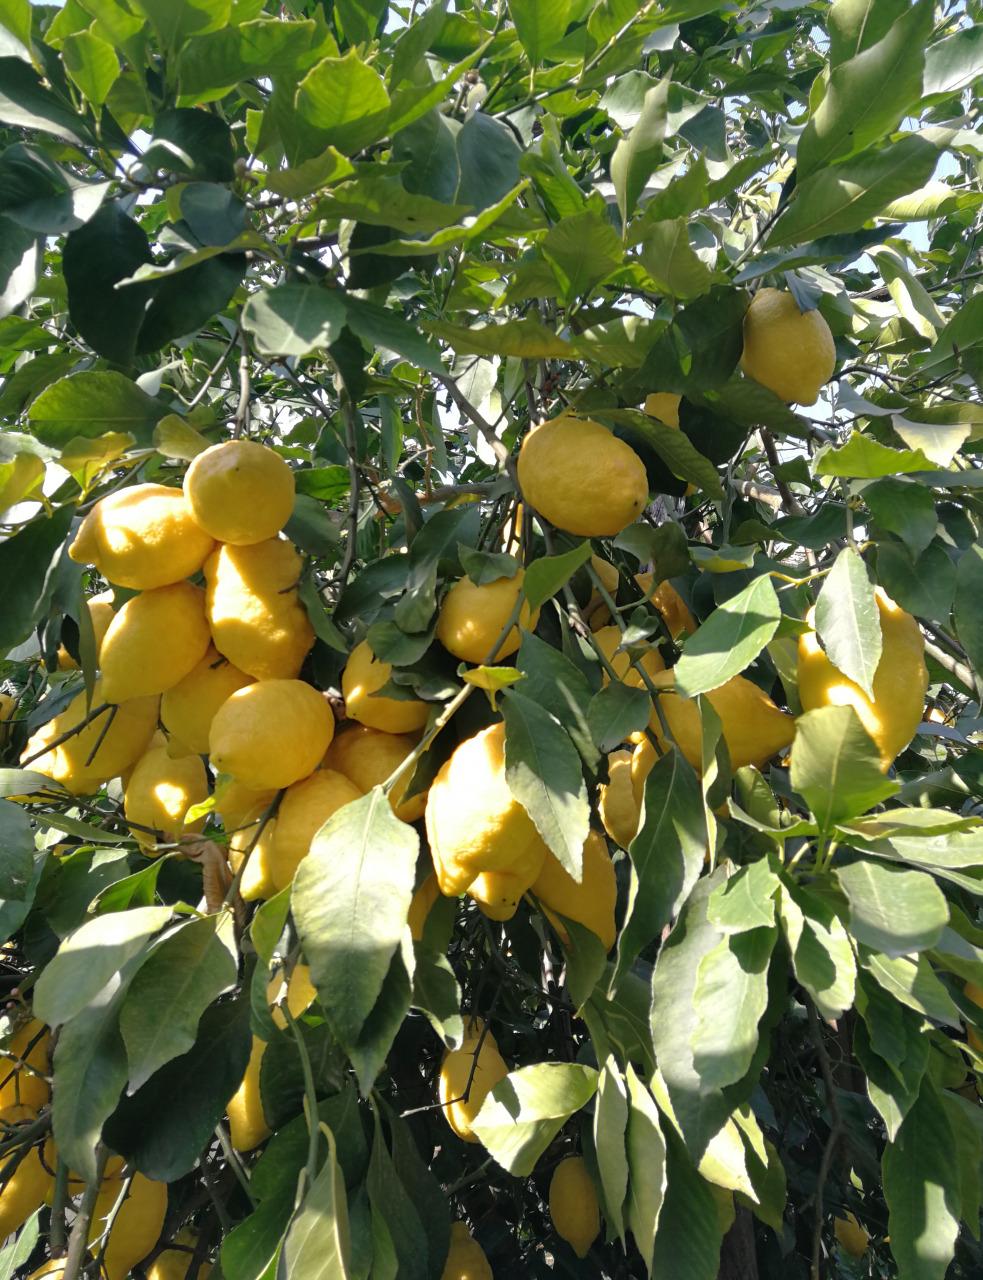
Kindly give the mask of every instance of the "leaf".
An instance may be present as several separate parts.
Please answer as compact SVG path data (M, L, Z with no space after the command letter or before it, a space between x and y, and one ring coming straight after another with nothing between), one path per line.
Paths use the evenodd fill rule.
M88 183L54 162L46 152L32 145L16 143L0 153L0 213L6 213L9 219L33 233L61 234L82 226L96 213L109 189L109 183Z
M592 694L591 688L583 672L565 655L530 632L523 632L516 665L525 680L523 691L529 699L546 709L564 726L588 767L594 770L599 757L591 735L587 712ZM528 567L531 572L539 561L535 561Z
M777 935L776 928L756 928L745 933L726 935L700 960L693 997L695 1017L690 1042L694 1070L700 1078L702 1089L722 1088L738 1081L748 1072L758 1046L758 1025L768 1005L768 968Z
M674 320L674 328L682 334L691 356L691 365L685 380L685 388L692 392L710 392L720 387L719 404L724 411L737 417L737 401L753 393L757 399L752 415L755 424L768 421L771 425L788 427L791 411L770 392L751 391L755 385L745 378L728 383L737 368L743 348L743 321L750 299L747 291L727 286L716 286L678 311ZM683 431L687 429L685 410L680 418ZM782 415L782 421L775 422L776 413Z
M716 1280L723 1232L716 1202L709 1185L699 1174L675 1134L670 1129L666 1139L666 1189L656 1235L651 1274L655 1277L672 1276L679 1280Z
M231 9L231 0L185 0L179 5L174 5L168 0L134 0L134 7L149 18L160 37L163 44L175 51L191 35L206 32L225 25L229 20Z
M793 788L805 798L821 830L828 833L837 824L858 816L897 792L898 784L884 775L878 750L851 706L828 706L799 715L796 724L796 736L792 746L790 777Z
M413 979L412 1005L426 1015L435 1031L449 1048L459 1047L463 1040L464 1026L461 1014L461 991L450 963L445 955L421 943L416 946L416 961Z
M510 0L509 12L515 26L515 31L533 66L541 65L544 56L564 35L570 18L571 0Z
M956 631L977 676L978 681L983 673L983 544L977 542L965 550L957 562L955 595L953 610Z
M232 940L220 936L228 921L219 916L189 921L167 935L152 951L130 985L120 1013L120 1031L127 1051L130 1094L140 1088L159 1067L189 1050L194 1044L200 1017L213 1000L234 985L237 969Z
M591 558L592 550L590 542L585 540L570 551L553 556L541 556L532 561L526 569L523 584L523 592L532 611L537 610L566 584L578 569Z
M322 147L333 146L346 155L353 154L382 136L386 126L390 102L383 80L375 70L360 59L355 49L350 49L344 57L328 57L323 59L300 80L297 90L296 104L299 115L320 136Z
M629 1062L625 1068L630 1106L627 1129L627 1153L629 1168L628 1195L626 1207L627 1222L649 1276L653 1276L653 1255L655 1239L666 1190L666 1148L659 1121L658 1110L650 1093Z
M232 86L252 76L295 74L317 58L309 52L315 43L316 25L312 20L293 21L283 17L271 18L260 17L192 38L182 49L176 63L181 94L201 100L205 96L222 96Z
M27 1220L16 1236L11 1237L0 1250L0 1280L11 1280L25 1264L35 1249L39 1235L39 1214L35 1211Z
M781 608L769 575L764 574L755 579L743 590L720 605L687 641L684 653L675 669L677 692L686 697L691 697L717 688L749 666L774 637L781 615Z
M679 219L655 223L648 227L640 250L640 262L661 293L684 300L697 297L706 293L714 282L715 275L696 254L690 244L687 219Z
M86 145L91 144L93 140L83 116L63 105L55 95L42 86L39 76L32 67L15 57L0 57L0 119L3 123L48 134L68 143Z
M709 921L726 934L739 933L761 928L770 928L775 922L775 896L780 887L780 881L770 859L766 856L744 865L722 885L714 891L709 900L707 913Z
M707 838L702 797L697 777L687 762L674 747L656 763L645 781L641 826L629 847L631 878L625 920L619 939L615 979L620 978L630 967L635 958L661 931L685 902L702 869L707 849Z
M647 725L651 711L651 700L646 690L631 687L618 681L612 681L593 696L587 709L587 717L592 739L601 752L613 751L633 733L643 731Z
M514 1071L497 1084L486 1098L472 1126L486 1148L500 1166L515 1177L529 1177L538 1160L569 1117L586 1105L594 1095L598 1084L598 1072L590 1067L574 1063L544 1062Z
M540 835L564 868L579 884L582 874L583 846L588 834L590 809L578 754L565 729L551 713L525 695L510 689L502 693L502 708L505 725L505 776L510 791L528 813Z
M710 460L694 446L686 432L668 426L637 410L605 410L598 410L598 417L626 425L628 437L636 436L662 459L673 474L705 491L708 496L719 497L723 493L716 468Z
M931 876L922 872L905 870L867 858L836 868L836 876L850 904L850 931L858 941L889 956L906 956L932 947L938 940L949 918L949 910L944 896Z
M835 66L855 56L881 39L889 31L891 26L908 8L908 0L835 0L829 10L827 19L830 41L830 64Z
M882 1160L883 1187L889 1213L888 1224L892 1253L905 1280L943 1280L953 1256L959 1228L960 1195L958 1164L951 1158L955 1142L947 1114L934 1085L926 1078L917 1102L906 1117L895 1141L886 1147Z
M627 224L652 173L662 156L667 124L669 80L659 80L645 92L640 113L627 136L617 143L611 158L610 169L623 224Z
M892 131L921 94L925 44L933 24L932 0L919 0L894 21L882 39L833 69L825 93L799 140L796 158L798 172L802 180L835 160L868 147Z
M128 962L145 948L148 940L166 924L172 914L170 906L152 906L101 916L84 924L65 939L38 979L34 991L34 1008L37 1015L54 1028L72 1019L90 1003Z
M279 285L251 295L243 309L242 318L243 327L251 336L258 352L270 355L303 356L312 351L325 349L339 337L346 320L345 307L337 291L321 285L296 283Z
M151 139L142 157L144 164L154 168L160 168L185 178L221 183L230 182L235 178L233 137L228 125L219 116L208 111L188 108L168 108L158 113L154 119Z
M552 268L561 291L562 301L569 303L589 297L596 286L610 275L622 262L623 248L620 238L611 223L594 211L588 210L565 219L551 228L541 243L542 252Z
M858 1019L854 1027L854 1052L867 1078L868 1095L884 1122L889 1141L895 1141L902 1122L917 1099L928 1062L930 1047L927 1039L919 1030L916 1019L910 1015L903 1018L902 1024L906 1037L906 1052L904 1057L894 1058L890 1064L874 1052L866 1023L863 1019ZM865 1007L864 1019L868 1018L877 1006Z
M470 115L457 134L456 150L459 169L458 185L454 196L456 203L473 206L478 213L497 203L518 185L521 179L519 164L521 152L513 133L504 123L480 111Z
M819 593L815 611L816 629L821 644L832 664L873 699L873 682L881 656L882 646L880 616L874 589L861 556L853 547L846 547L839 553Z
M114 371L84 370L61 379L44 389L29 407L28 417L32 434L46 444L62 447L77 435L94 440L108 431L127 432L141 445L150 445L153 427L168 411L167 406L149 396L129 379Z
M447 372L440 358L439 350L416 329L391 310L345 294L344 300L348 326L372 350L381 347L393 352L421 368L440 374Z
M337 1158L337 1148L334 1136L328 1125L321 1123L319 1127L328 1144L328 1156L320 1171L308 1188L286 1232L280 1262L284 1276L297 1276L307 1280L348 1280L351 1274L349 1267L350 1243L346 1194L344 1180Z
M428 1242L418 1213L396 1170L385 1141L379 1116L376 1111L374 1139L366 1182L373 1218L383 1224L392 1246L400 1276L406 1276L408 1280L426 1280L428 1273Z
M72 80L90 102L99 106L103 104L120 73L120 65L114 46L89 29L74 33L66 38L61 49L65 69Z
M37 234L18 225L8 218L0 216L0 320L14 311L33 293L42 265L42 251L43 241Z
M26 900L33 875L35 846L34 831L29 814L19 806L0 799L0 899L22 902Z
M891 477L886 477L864 487L863 499L878 525L901 538L914 559L929 546L935 536L938 525L938 518L934 501L930 493L916 483Z
M86 225L72 232L66 239L63 255L63 267L71 319L85 341L97 352L117 364L127 365L132 361L150 294L146 286L117 290L114 285L132 274L141 265L153 261L148 239L141 227L123 211L116 201L105 204Z
M396 818L381 787L375 787L364 797L343 807L320 829L295 876L291 898L293 914L314 985L336 1035L347 1050L356 1043L380 995L393 958L403 936L413 888L419 838L414 829Z
M779 918L790 950L796 978L809 993L820 1013L829 1022L833 1022L853 1005L856 977L856 962L847 932L839 918L825 900L796 884L783 882L778 899Z
M913 133L896 142L811 175L799 184L791 201L768 237L768 249L860 229L868 219L882 212L893 201L922 186L933 176L940 154L932 143Z
M444 340L459 354L512 356L528 359L564 358L569 356L573 349L567 340L559 336L535 317L526 317L499 324L487 323L466 327L452 324L442 320L424 319L421 326L428 332Z
M956 30L950 35L930 45L926 51L922 92L925 97L959 93L983 75L983 26L975 25Z
M613 1234L623 1241L625 1233L623 1210L629 1190L629 1167L626 1149L626 1134L629 1117L629 1106L626 1084L615 1059L610 1056L602 1065L596 1095L593 1128L594 1147L600 1176L604 1219Z
M815 474L821 476L845 476L857 478L876 478L907 473L933 470L935 466L922 450L899 450L890 448L854 430L843 446L824 446L816 453L813 464Z

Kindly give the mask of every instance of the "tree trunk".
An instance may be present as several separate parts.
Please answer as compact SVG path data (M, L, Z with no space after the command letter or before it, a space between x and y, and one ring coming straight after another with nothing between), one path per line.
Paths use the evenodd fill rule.
M738 1208L734 1223L724 1239L721 1250L718 1280L758 1280L758 1271L754 1238L753 1219L751 1213L746 1209Z

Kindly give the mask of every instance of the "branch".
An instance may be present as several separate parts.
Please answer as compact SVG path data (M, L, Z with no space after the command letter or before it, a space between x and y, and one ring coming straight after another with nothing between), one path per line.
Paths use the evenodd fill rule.
M496 434L492 426L465 397L453 379L446 375L436 375L439 381L445 386L458 409L476 426L491 449L500 465L506 472L518 492L519 488L515 463L509 451Z
M92 1216L101 1185L108 1156L108 1149L101 1143L97 1149L96 1164L96 1176L87 1184L72 1227L62 1280L78 1280L82 1268Z
M355 560L359 512L360 488L360 473L357 461L357 445L354 407L346 387L340 395L340 406L345 426L345 443L350 483L350 489L348 511L348 535L343 559L337 575L339 590L343 590L346 584Z

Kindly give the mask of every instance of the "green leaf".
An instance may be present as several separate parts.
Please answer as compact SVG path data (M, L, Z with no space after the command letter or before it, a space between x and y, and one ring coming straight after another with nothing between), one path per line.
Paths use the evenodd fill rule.
M550 264L560 288L562 301L569 303L589 297L595 287L621 265L623 254L622 242L612 224L593 210L570 216L552 227L541 243L542 252Z
M777 934L776 928L757 928L743 933L724 936L700 961L693 995L694 1019L690 1040L693 1066L704 1090L725 1087L742 1079L749 1069L758 1046L758 1025L768 1005L768 969Z
M861 859L849 865L836 867L836 876L850 904L850 931L857 940L886 955L899 957L930 948L937 942L949 918L949 910L944 896L931 876L922 872L906 870L868 859Z
M266 355L302 356L316 350L324 350L339 337L346 320L345 306L337 291L320 285L296 283L279 285L251 295L243 309L242 326L251 336L258 351Z
M459 550L461 564L471 582L478 586L504 579L514 579L520 568L518 561L511 555L481 551L461 544Z
M971 662L978 681L983 673L983 545L977 542L965 550L959 559L957 566L955 595L953 613L957 634Z
M42 240L33 232L15 223L9 218L0 216L0 320L14 311L33 293L42 264ZM6 380L4 391L8 390L10 380L9 376Z
M544 1062L512 1072L494 1088L485 1100L472 1126L486 1148L500 1166L515 1177L529 1177L538 1160L569 1117L586 1105L594 1095L598 1084L598 1072L590 1067L574 1063Z
M134 6L149 19L158 33L163 44L176 51L189 36L213 30L227 25L231 11L231 0L184 0L179 4L173 4L168 0L134 0Z
M213 1000L234 985L237 969L233 941L220 935L228 930L228 918L209 916L199 920L191 920L170 933L155 946L130 985L120 1013L120 1031L126 1047L129 1069L129 1092L136 1092L160 1066L188 1051L194 1044L200 1017Z
M754 580L743 590L718 607L687 641L684 654L675 668L677 690L682 696L691 697L717 688L749 666L774 637L781 615L781 608L769 575L764 574Z
M62 55L67 73L86 98L95 105L102 106L120 72L119 60L113 46L89 29L67 36L62 47Z
M915 560L929 545L935 536L938 525L938 517L931 494L916 483L888 476L864 487L863 498L878 525L901 538Z
M333 146L346 155L353 154L382 136L386 128L390 102L383 80L376 70L364 63L353 48L345 56L324 58L301 79L297 89L296 105L299 115L320 136L322 147Z
M571 0L510 0L509 10L517 35L533 66L541 65L544 55L564 36L570 18Z
M841 447L826 445L816 453L813 465L815 474L821 476L844 476L864 479L933 470L935 465L922 450L897 450L884 445L855 430Z
M933 44L926 50L922 92L927 97L960 93L983 75L983 25L975 25L956 30L952 34Z
M396 606L395 621L399 628L410 633L427 631L436 607L436 583L438 570L444 561L456 568L460 546L477 540L479 520L477 507L471 504L462 507L438 512L428 520L413 539L408 555L409 571L403 595Z
M837 824L858 816L897 792L898 784L884 775L878 750L851 706L830 706L816 709L799 716L796 723L796 736L792 746L790 777L793 788L805 798L821 830L828 833Z
M716 279L714 273L697 255L689 242L688 223L685 217L670 221L658 222L647 227L640 253L640 261L659 291L683 300L699 297L707 292Z
M958 1028L961 1024L960 1011L936 973L926 953L913 956L892 956L869 951L864 947L859 954L863 968L889 997L919 1014L950 1028ZM870 982L864 982L861 987L869 1000L872 989ZM858 988L858 1007L862 1004Z
M611 158L610 169L623 224L627 224L635 209L639 198L663 153L663 142L666 133L669 84L668 80L660 80L645 92L639 116L627 136L617 144Z
M16 1236L10 1238L0 1250L0 1280L11 1280L25 1264L35 1249L39 1235L39 1215L36 1211L27 1220Z
M605 409L597 411L597 418L623 424L627 429L624 434L630 438L636 435L640 441L655 451L673 474L705 491L708 497L721 497L723 492L715 465L696 448L685 431L672 428L637 410L614 410Z
M649 1275L653 1275L653 1254L656 1234L666 1190L666 1148L660 1125L658 1111L652 1096L629 1062L625 1068L630 1107L626 1135L629 1170L628 1197L626 1207L627 1223Z
M957 585L957 568L941 543L936 541L914 560L899 543L879 544L877 551L877 568L878 580L890 597L903 608L918 617L935 618L948 617Z
M290 1223L283 1242L282 1259L285 1273L309 1280L349 1280L350 1238L345 1183L337 1158L337 1146L331 1129L323 1122L318 1126L328 1145L328 1157L318 1174L306 1189L304 1196Z
M154 426L168 411L167 405L149 396L133 382L118 372L85 370L60 379L43 390L31 404L28 414L31 433L45 444L63 446L76 436L94 440L109 431L130 433L140 445L150 445Z
M600 759L591 735L587 711L593 693L585 675L568 657L530 632L524 632L515 664L525 680L523 691L528 698L547 710L564 726L588 767L593 770ZM540 562L528 566L530 571Z
M763 857L744 865L712 894L708 903L707 919L725 934L739 933L761 928L770 928L775 922L775 896L780 887L780 881L768 857Z
M234 143L230 128L219 116L203 110L187 108L169 108L158 113L154 120L151 140L143 155L143 163L151 167L157 167L185 178L221 183L230 182L234 179Z
M119 290L115 287L118 282L130 276L142 265L153 260L146 234L139 225L125 213L119 202L105 203L88 223L67 236L63 253L63 272L68 291L69 312L72 322L83 338L96 352L117 364L128 365L132 360L152 288L138 285Z
M398 1174L384 1138L379 1115L376 1111L374 1137L366 1183L374 1220L378 1220L384 1226L392 1245L400 1277L406 1275L407 1280L426 1280L430 1272L428 1265L428 1242L422 1223L410 1196Z
M769 249L860 229L868 219L880 213L893 201L924 185L934 173L940 153L927 139L911 134L881 149L864 153L850 160L812 175L799 184L791 201L768 237L767 245Z
M504 123L479 111L470 115L458 132L456 147L459 170L458 184L454 197L457 203L471 205L479 212L498 202L521 181L519 163L521 152L513 133Z
M691 364L682 389L692 392L711 392L720 387L718 395L707 397L707 403L721 408L725 414L743 422L738 410L751 394L755 397L752 413L754 424L765 422L786 430L797 421L790 410L770 392L757 390L746 378L728 383L736 369L743 349L743 320L750 300L747 291L727 286L716 286L677 312L673 328L681 333L690 352ZM681 426L687 434L687 405L684 401L681 414ZM690 432L690 439L695 445L699 439ZM730 447L727 456L735 451Z
M291 902L297 928L319 998L337 1036L347 1049L355 1044L382 991L386 975L406 929L406 918L412 896L419 837L413 828L397 820L381 787L376 787L364 797L343 807L320 829L294 878Z
M833 665L873 699L873 681L881 658L882 644L880 617L873 585L860 555L853 547L846 547L839 553L818 595L815 612L816 628L821 645Z
M570 343L556 334L535 317L525 317L499 324L487 323L467 327L451 324L442 320L424 319L421 325L426 331L445 341L459 354L513 356L526 359L567 358L573 350Z
M888 1225L892 1253L905 1280L943 1280L953 1256L959 1228L960 1193L958 1164L952 1158L955 1141L947 1113L933 1084L926 1078L917 1102L906 1117L894 1142L888 1145L882 1158L883 1187L889 1213Z
M592 550L590 542L585 540L570 551L558 555L538 557L529 564L526 570L523 583L523 592L532 611L538 609L567 583L577 570L591 558Z
M856 979L856 962L845 927L827 902L807 889L790 882L783 882L778 899L779 918L790 950L796 978L809 993L822 1016L829 1022L835 1021L853 1005Z
M310 51L315 42L316 25L312 20L293 21L283 17L261 17L196 36L184 46L177 61L177 72L181 94L200 100L205 93L210 99L238 83L253 76L296 73L310 65L312 58Z
M797 170L803 179L837 159L864 149L894 130L910 107L921 96L925 46L933 24L932 0L920 0L894 21L882 39L833 69L824 95L799 140L797 151Z
M648 723L652 704L647 690L631 687L617 681L612 681L593 696L587 710L587 717L592 739L600 751L605 753L613 750L626 740L630 734L644 730Z
M19 225L34 233L62 234L83 226L98 210L109 189L107 182L90 183L82 180L73 173L57 164L39 147L17 143L0 153L0 212Z
M464 1026L461 1014L461 991L450 963L444 954L421 943L415 949L416 961L413 979L412 1005L426 1015L435 1031L450 1048L459 1047L463 1040Z
M505 725L505 776L510 791L526 810L544 841L570 875L579 882L581 878L583 846L588 834L590 810L579 756L562 724L548 711L525 695L511 689L503 692L501 702Z
M908 0L836 0L830 7L827 20L830 40L830 62L833 67L854 57L883 38L893 24L908 9Z
M89 145L93 140L83 116L67 107L51 92L45 88L33 67L15 57L0 57L0 122L29 130L36 130L72 144Z
M625 1233L623 1210L629 1190L629 1166L626 1148L626 1136L629 1117L629 1106L626 1084L615 1059L609 1056L602 1066L599 1078L595 1103L593 1129L594 1148L600 1176L604 1219L613 1234L623 1241Z
M344 302L348 326L372 351L381 347L393 352L421 368L439 374L446 373L438 348L428 341L419 331L404 320L395 311L345 294Z
M29 814L18 805L0 799L0 899L7 900L24 901L29 891L34 869L34 854L35 850L34 831Z
M929 1043L919 1027L917 1018L908 1015L901 1020L906 1038L906 1054L888 1063L873 1050L866 1020L878 1006L870 1005L864 1009L864 1019L858 1019L854 1026L854 1052L867 1078L868 1095L884 1122L889 1141L895 1141L902 1122L917 1099L928 1062L930 1049Z
M651 1273L652 1277L672 1276L679 1280L717 1280L720 1248L723 1233L716 1201L708 1183L701 1177L673 1131L668 1130L666 1142L666 1190L656 1234Z

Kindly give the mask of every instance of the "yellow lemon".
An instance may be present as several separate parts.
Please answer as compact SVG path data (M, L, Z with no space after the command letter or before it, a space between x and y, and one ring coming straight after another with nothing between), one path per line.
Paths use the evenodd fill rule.
M798 685L803 711L831 705L851 705L881 753L882 767L886 770L900 751L910 742L921 720L928 683L928 673L924 659L924 641L917 621L902 609L878 586L876 593L882 633L882 653L872 681L873 699L869 698L856 684L834 667L822 649L814 630L801 635L798 642ZM805 620L811 625L815 618L811 609Z
M291 517L295 496L294 476L288 464L273 450L254 441L234 440L212 446L196 456L188 468L184 482L184 493L195 520L211 536L220 542L235 545L252 545L275 537Z
M246 861L239 888L241 897L246 901L267 900L278 891L273 877L276 818L269 818L260 829L264 807L255 814L256 820L233 834L230 841L229 863L234 873L238 872L242 863Z
M463 661L476 664L499 661L519 649L521 638L520 628L528 631L534 628L539 616L539 609L531 613L527 601L521 606L517 625L513 626L494 654L492 648L512 614L522 592L524 573L520 568L513 578L504 577L477 587L468 577L458 580L446 595L439 611L435 636L451 654Z
M648 395L644 404L644 412L659 419L662 423L676 429L680 427L679 412L681 397L676 394L665 392L656 392Z
M467 893L478 905L483 914L496 921L503 921L513 918L522 897L530 887L542 863L537 856L533 865L515 870L483 872L474 879L467 889Z
M151 749L138 761L129 778L124 791L124 812L135 840L149 853L160 843L174 843L183 832L196 832L202 829L204 819L200 818L185 826L185 815L191 806L202 803L208 797L208 777L204 764L198 756L172 757L166 746Z
M0 746L4 745L9 734L9 723L12 719L17 709L17 700L13 695L6 692L0 692L0 726L4 726L0 730Z
M314 632L297 592L303 562L291 543L276 538L244 547L222 545L205 561L206 611L216 649L242 671L258 679L295 678L315 640Z
M245 787L257 790L284 788L313 773L333 739L335 722L330 706L321 693L302 681L289 679L258 680L234 692L221 706L213 718L209 737L211 762L216 772L231 774Z
M662 581L656 589L652 592L653 573L635 574L635 580L644 596L648 598L661 616L672 638L676 641L682 636L694 633L697 628L697 623L678 591L668 580ZM610 623L610 611L603 605L592 615L591 622L592 629L596 631Z
M407 923L414 941L421 941L428 916L440 895L435 874L431 872L415 891L412 898L407 917Z
M631 774L632 751L620 750L608 755L608 782L599 788L598 812L606 832L617 845L626 849L637 833L640 815L640 807L634 793Z
M272 1019L279 1028L284 1029L289 1024L280 1004L284 1002L292 1018L297 1019L317 1000L317 991L311 980L309 966L297 963L293 968L288 979L284 982L282 971L274 976L270 981L267 992L270 1004L275 1006L272 1013Z
M595 639L620 681L631 687L645 688L641 673L632 664L628 651L618 651L623 633L616 625L601 628L594 632ZM643 669L650 677L665 670L665 663L659 651L653 648L646 651L641 655L640 664ZM605 685L611 682L607 672L602 670L602 681Z
M721 721L723 734L733 769L752 763L760 768L775 754L791 743L795 728L795 719L781 709L752 681L739 675L705 695ZM659 695L659 701L674 742L691 765L700 773L702 767L702 725L696 702L682 697L671 690L672 673L668 671L655 679L666 689ZM650 725L659 738L663 739L661 724L654 712Z
M14 1032L6 1048L0 1051L0 1109L21 1105L36 1111L47 1105L52 1094L46 1078L50 1073L50 1031L39 1019L31 1018Z
M561 1161L554 1170L549 1187L549 1204L550 1216L557 1234L569 1243L579 1258L584 1259L600 1232L600 1215L597 1194L583 1157L571 1156Z
M498 722L460 744L438 772L429 792L425 814L426 828L440 891L448 896L459 896L481 873L531 867L545 859L546 848L531 819L510 791L505 778L504 725ZM537 866L530 876L530 884L538 872Z
M869 1245L869 1235L852 1212L847 1212L844 1216L838 1217L834 1220L834 1234L839 1244L850 1256L859 1259L865 1254Z
M46 1277L50 1280L62 1280L67 1262L67 1257L51 1258L44 1263L28 1277L28 1280L41 1280Z
M275 798L277 789L256 790L247 788L233 778L227 776L219 780L215 788L216 810L221 816L224 829L228 833L233 833L251 822L269 806Z
M313 839L323 825L340 809L362 796L363 792L344 775L331 769L323 769L288 787L279 807L269 873L278 891L291 882L301 861L308 853Z
M430 708L427 703L413 699L406 700L377 695L378 691L388 683L392 669L391 665L376 658L367 642L363 640L352 650L342 675L342 688L347 716L367 726L390 733L409 733L422 728L428 719Z
M214 647L210 647L200 662L179 682L163 693L160 710L161 720L168 732L179 745L198 755L207 754L209 747L209 732L214 715L222 704L234 691L254 682L253 678L240 670L219 654ZM172 754L180 754L180 747L171 746Z
M254 1036L249 1060L243 1079L227 1106L231 1142L234 1149L241 1152L251 1151L269 1137L272 1131L268 1125L263 1107L260 1086L261 1062L267 1046L265 1041Z
M384 782L403 762L416 746L415 738L405 735L388 733L362 725L352 725L335 737L324 760L324 765L345 775L364 793ZM426 802L426 792L419 793L407 800L403 799L414 770L410 767L389 793L390 804L397 817L406 822L415 822L423 816Z
M446 1052L440 1070L438 1082L438 1096L446 1119L452 1130L465 1142L476 1143L480 1140L471 1126L489 1092L508 1074L508 1067L500 1054L494 1038L489 1031L481 1040L483 1025L480 1020L474 1020L466 1032L461 1048Z
M440 1280L493 1280L493 1273L484 1251L471 1234L466 1224L462 1221L455 1221L451 1226L449 1251L442 1275Z
M113 1221L103 1260L105 1280L126 1280L135 1265L149 1254L160 1238L167 1209L168 1195L166 1183L151 1180L136 1172L129 1187L128 1194ZM109 1219L121 1193L123 1184L112 1180L103 1183L96 1201L89 1236L92 1253L98 1253L100 1240L107 1228Z
M124 772L142 755L155 731L160 700L154 696L128 700L102 713L60 745L52 747L30 765L30 769L59 781L73 794L84 794L96 790L101 783ZM87 719L86 695L83 691L60 713L40 728L28 742L21 757L26 760ZM101 680L96 680L91 709L95 709L106 701Z
M643 462L633 450L598 423L564 414L531 430L523 441L517 464L519 481L525 500L548 521L567 532L588 537L616 535L640 515L648 499L648 483Z
M591 830L583 847L583 880L578 884L551 852L547 852L541 871L532 885L532 892L546 908L581 924L595 934L609 952L616 938L615 910L617 899L617 886L614 866L603 837Z
M111 591L105 591L89 598L86 603L93 630L95 653L98 660L103 639L108 628L115 615L113 602L115 594ZM57 652L59 670L71 670L78 669L79 665L63 644Z
M139 590L152 589L178 582L196 573L213 547L213 539L197 525L181 490L155 484L142 484L121 490L100 500L85 517L69 550L69 556L77 562L93 564L105 578L117 585Z
M204 592L189 583L180 583L140 593L128 601L113 618L105 634L100 654L104 695L108 701L117 702L163 692L182 680L200 661L208 649L210 636L204 609Z
M198 1239L192 1230L181 1230L174 1239L174 1245L184 1247L173 1247L162 1250L146 1270L146 1280L186 1280L194 1255ZM212 1272L212 1265L206 1261L198 1269L196 1274L199 1280L204 1280Z
M43 1165L38 1147L33 1146L22 1157L18 1150L0 1164L0 1176L12 1168L12 1172L0 1191L0 1239L5 1239L19 1228L42 1204L53 1182L53 1176ZM0 1122L5 1126L14 1126L34 1120L37 1113L33 1109L19 1104L0 1109Z
M815 402L822 387L832 375L836 361L834 341L827 322L817 309L802 313L791 292L762 287L756 294L745 315L743 330L744 347L741 362L744 372L785 401L808 405Z

